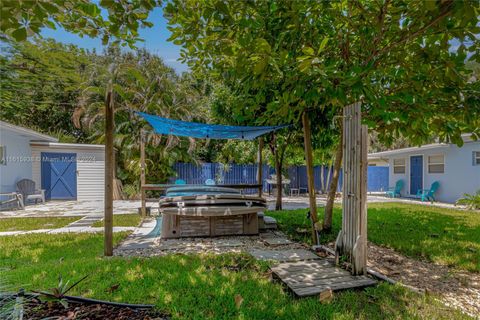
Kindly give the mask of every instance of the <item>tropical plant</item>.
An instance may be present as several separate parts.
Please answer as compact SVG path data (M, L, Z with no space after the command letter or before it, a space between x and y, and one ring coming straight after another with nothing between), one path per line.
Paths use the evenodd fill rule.
M171 118L199 121L207 114L201 111L203 107L203 87L186 75L181 77L177 75L172 68L167 67L159 57L151 54L144 50L139 50L135 52L121 52L118 48L110 47L103 56L96 56L92 64L89 68L90 74L85 82L83 91L79 99L79 104L74 113L73 119L76 126L88 132L91 140L97 143L103 143L105 138L103 122L104 118L104 94L109 82L114 93L115 113L115 137L114 144L118 151L116 160L120 164L118 175L125 185L137 185L139 174L140 149L140 137L142 128L146 133L146 175L149 182L165 182L173 173L173 164L178 161L189 161L195 147L195 141L174 136L163 137L154 133L149 125L135 113L139 111Z
M58 302L66 308L68 308L68 301L66 298L66 294L72 290L76 286L83 281L89 276L87 275L72 284L70 284L70 280L64 282L63 277L59 274L58 282L57 286L52 288L48 291L32 291L39 294L39 299L44 302Z
M480 209L480 189L474 194L469 194L465 193L464 196L456 201L455 205L464 205L469 209Z

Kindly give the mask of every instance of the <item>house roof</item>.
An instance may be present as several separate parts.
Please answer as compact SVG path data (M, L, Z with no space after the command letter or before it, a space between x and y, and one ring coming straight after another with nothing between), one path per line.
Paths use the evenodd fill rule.
M405 148L386 151L373 153L368 154L368 159L383 159L390 156L400 154L434 149L443 148L450 146L452 144L446 143L432 143L434 144L421 145L423 146ZM462 134L462 138L466 144L473 141L470 134Z
M21 136L27 137L30 138L37 140L49 141L54 142L58 142L58 139L54 137L40 133L30 129L14 125L0 120L0 128L9 130L14 132Z
M29 144L32 146L46 146L50 148L58 148L79 149L104 149L105 147L104 145L92 144L67 143L50 142L40 141L33 141Z
M368 159L379 159L393 155L412 152L424 150L427 150L439 148L443 148L449 146L449 144L441 143L436 143L434 144L430 144L417 147L413 147L398 149L368 154Z

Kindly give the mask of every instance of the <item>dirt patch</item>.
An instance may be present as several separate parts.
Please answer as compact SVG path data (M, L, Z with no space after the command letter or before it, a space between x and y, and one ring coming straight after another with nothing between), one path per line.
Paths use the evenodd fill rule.
M23 319L35 320L38 319L82 319L86 320L101 319L136 320L159 320L170 319L167 315L161 313L153 310L135 309L124 307L120 307L102 304L91 304L69 303L67 308L57 302L42 302L37 299L31 299L24 307L24 314Z
M423 290L427 294L431 293L438 294L446 305L457 308L474 317L480 318L480 274L463 271L457 271L449 267L406 257L388 248L382 247L369 243L368 246L368 266L372 269L377 271L395 280L407 285Z

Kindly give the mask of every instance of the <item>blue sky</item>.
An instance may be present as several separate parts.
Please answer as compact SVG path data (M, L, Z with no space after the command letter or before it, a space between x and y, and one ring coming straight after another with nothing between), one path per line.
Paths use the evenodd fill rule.
M149 20L155 25L151 28L147 28L139 30L140 36L145 42L138 42L136 47L148 49L151 52L163 58L164 62L175 69L179 73L188 70L188 66L177 61L180 55L180 47L172 43L167 41L171 34L167 27L167 22L163 15L162 8L157 8L150 13ZM98 52L102 52L103 48L100 38L79 37L78 35L67 32L61 28L57 28L57 30L47 29L42 30L42 36L53 38L57 41L65 43L74 44L82 48L91 49L95 48Z

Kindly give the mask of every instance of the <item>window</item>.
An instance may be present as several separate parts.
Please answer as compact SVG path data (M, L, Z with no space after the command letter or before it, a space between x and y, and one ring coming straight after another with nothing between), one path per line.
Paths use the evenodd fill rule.
M479 165L480 165L480 151L474 151L473 154L473 164L474 166Z
M444 173L444 156L442 155L430 155L432 156L428 156L428 172L431 173Z
M0 146L0 165L6 165L6 146Z
M394 174L404 174L405 172L405 159L394 159L393 162L393 170Z

